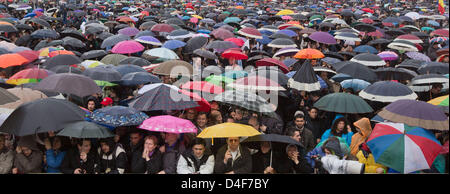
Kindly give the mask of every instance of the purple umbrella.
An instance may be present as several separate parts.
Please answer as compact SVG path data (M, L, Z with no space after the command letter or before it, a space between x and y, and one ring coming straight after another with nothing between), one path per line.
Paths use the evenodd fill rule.
M398 55L394 52L390 51L383 51L383 52L376 54L384 60L387 61L393 61L398 59Z
M138 34L139 32L139 30L137 28L133 27L128 27L124 28L118 31L119 34L121 34L129 36L134 36Z
M160 41L152 36L141 36L137 38L135 38L136 41L141 43L153 45L157 46L161 46L163 44Z
M385 119L393 122L402 123L412 126L416 126L421 127L426 129L445 130L449 130L448 119L442 109L437 106L421 101L412 100L408 100L404 99L395 101L383 108L381 112L378 113L379 116Z
M404 53L410 58L416 60L424 61L427 62L431 62L431 59L427 56L421 53L417 52L410 52L412 51Z
M337 44L336 39L330 34L326 32L313 32L309 37L310 39L320 43L327 44Z
M285 30L281 30L275 33L280 33L285 34L291 37L294 37L299 35L295 32L291 30L283 29Z

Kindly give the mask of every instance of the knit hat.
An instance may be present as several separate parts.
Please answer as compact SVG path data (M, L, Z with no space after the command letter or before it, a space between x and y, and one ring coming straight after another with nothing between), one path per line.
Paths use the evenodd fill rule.
M306 115L301 111L296 111L294 115L294 117L300 114L304 116Z

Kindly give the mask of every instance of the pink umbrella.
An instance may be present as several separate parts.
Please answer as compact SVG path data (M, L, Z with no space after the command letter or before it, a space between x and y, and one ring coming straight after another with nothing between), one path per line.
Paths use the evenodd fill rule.
M171 133L197 133L197 129L196 127L191 121L168 115L164 115L162 116L155 116L145 120L138 128L143 129L150 131L162 132Z
M197 19L199 18L193 17L191 19L190 17L190 22L195 24L198 23L199 20Z
M286 15L281 17L283 18L281 19L285 20L289 20L294 19L290 16Z
M111 51L113 52L111 53L122 54L127 54L136 53L144 50L145 47L143 46L138 42L134 40L128 40L120 42L113 47Z
M237 38L228 38L223 41L226 41L233 42L235 44L240 47L241 47L245 44L244 40Z

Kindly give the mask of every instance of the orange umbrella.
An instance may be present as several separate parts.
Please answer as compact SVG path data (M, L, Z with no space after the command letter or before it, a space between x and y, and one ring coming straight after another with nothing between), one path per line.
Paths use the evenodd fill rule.
M301 50L294 55L294 58L303 59L316 59L323 58L325 57L323 53L320 51L316 49L312 49L309 48Z
M56 50L58 51L54 51L50 52L48 56L51 57L52 57L63 54L68 55L74 55L76 54L71 51L63 50Z
M135 21L129 17L123 16L124 17L119 17L117 20L117 21L122 22L131 22L135 23Z
M4 55L0 55L0 62L1 60L0 66L1 68L5 68L13 66L19 66L30 62L24 57L18 54L2 54Z
M0 21L0 25L9 25L13 26L13 24L9 23L10 22Z
M300 25L300 22L298 21L290 21L285 24L287 24Z
M246 9L242 6L236 6L235 9Z

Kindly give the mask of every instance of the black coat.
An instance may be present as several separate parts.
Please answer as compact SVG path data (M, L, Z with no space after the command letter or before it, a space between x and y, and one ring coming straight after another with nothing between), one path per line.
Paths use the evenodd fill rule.
M99 162L99 158L97 154L95 152L91 151L87 154L87 161L85 162L81 162L80 155L78 148L74 148L76 149L69 150L65 156L61 164L60 168L62 173L67 174L73 174L75 169L80 168L87 171L85 172L89 174L94 174L96 171L97 166Z
M136 173L143 173L145 172L145 168L137 168L139 169L133 168L133 166L136 167L135 163L136 164L138 162L139 158L142 158L143 146L143 140L142 140L135 146L129 145L131 146L125 147L127 155L127 158L129 162L129 165L127 169L127 172Z
M138 173L155 174L161 171L163 166L162 153L158 150L160 149L156 148L149 161L147 161L143 158L142 157L142 152L136 152L134 153L132 158L133 162L131 166L131 172L134 173Z
M177 170L176 172L178 161L178 160L181 155L186 149L184 146L185 145L181 142L177 142L177 143L175 146L175 148L168 151L166 146L166 151L162 156L163 166L163 170L164 170L166 174L176 174Z
M281 162L283 162L279 159L281 158L280 154L277 154L280 152L272 151L274 152L270 151L267 153L265 153L265 154L260 151L252 155L252 173L256 173L263 174L265 169L270 165L271 152L272 152L272 167L277 173L280 168Z
M314 119L311 119L308 114L308 116L306 116L306 128L310 129L313 134L315 139L320 139L323 133L328 129L325 125L324 121L318 118Z
M299 163L297 164L286 156L283 157L285 158L281 160L281 164L279 169L278 169L277 173L288 174L301 174L299 173L307 174L311 174L314 172L312 168L304 157L298 157Z
M109 153L100 153L100 157L98 171L99 173L112 174L120 174L124 173L125 169L127 166L127 157L125 152L123 148L119 146L116 146L114 150Z
M236 174L244 174L251 173L252 171L252 158L250 152L248 148L241 145L239 147L239 151L241 155L241 156L236 159L232 165L232 159L230 158L227 162L227 164L224 164L223 160L226 152L228 148L228 145L225 145L221 148L220 148L216 156L215 164L214 168L214 172L222 174L232 171Z

